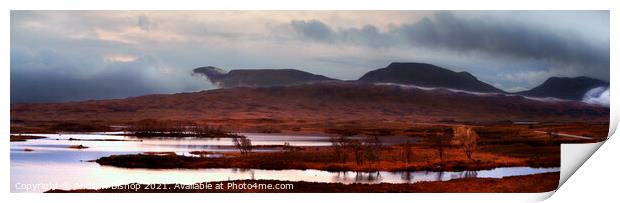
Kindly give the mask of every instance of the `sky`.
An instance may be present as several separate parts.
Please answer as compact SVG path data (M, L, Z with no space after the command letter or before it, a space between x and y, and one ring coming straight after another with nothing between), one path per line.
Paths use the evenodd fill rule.
M609 11L11 11L10 83L11 103L30 102L56 102L121 98L160 93L190 92L217 88L203 77L190 74L193 68L205 66L214 66L226 69L293 68L344 80L354 80L371 70L384 67L393 62L419 62L430 63L456 71L468 71L481 80L501 89L511 92L533 88L553 76L569 77L586 76L609 81L610 59Z

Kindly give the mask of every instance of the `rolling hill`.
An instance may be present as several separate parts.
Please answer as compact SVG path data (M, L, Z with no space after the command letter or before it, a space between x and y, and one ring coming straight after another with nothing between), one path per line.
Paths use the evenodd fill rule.
M436 87L477 92L505 92L479 80L471 74L467 72L456 72L430 64L420 63L392 63L386 67L371 71L363 75L358 81L372 83L389 83L411 85L426 87Z
M551 77L542 84L530 90L515 93L516 94L533 97L550 97L569 100L575 100L580 101L584 96L586 92L594 88L599 87L608 87L610 83L600 80L587 77L576 77L572 78L564 77Z
M210 81L218 86L227 88L231 87L248 86L272 86L293 85L336 80L320 75L318 75L294 69L240 69L227 72L219 68L208 66L194 69L192 73L203 75Z

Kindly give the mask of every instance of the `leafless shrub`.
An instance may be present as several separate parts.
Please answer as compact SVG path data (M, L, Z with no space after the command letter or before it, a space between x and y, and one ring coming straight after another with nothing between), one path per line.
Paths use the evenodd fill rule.
M412 161L413 157L412 145L410 141L407 141L403 146L402 152L402 156L403 160L404 161L408 164Z
M242 155L246 155L252 152L252 145L251 140L243 136L239 137L234 137L233 139L233 143L235 147L239 150Z
M338 159L343 163L345 163L347 158L347 149L350 141L346 136L340 135L342 136L334 137L330 138L330 140L331 144L334 149L335 154Z
M431 145L435 150L436 148L437 154L441 162L444 158L444 153L446 148L449 147L451 139L452 139L452 130L448 129L447 129L442 132L435 133L435 135L431 135L430 139L431 141Z
M383 146L381 140L376 136L368 136L363 142L364 149L365 151L366 159L371 162L375 162L379 160L381 152L383 148Z
M462 126L460 126L455 128L454 132L456 140L462 147L465 153L465 154L469 160L472 160L472 156L475 150L476 152L477 148L477 142L479 138L478 134L470 127Z
M364 146L357 140L353 140L349 142L350 148L351 149L352 149L356 163L357 165L361 165L364 164L365 154Z

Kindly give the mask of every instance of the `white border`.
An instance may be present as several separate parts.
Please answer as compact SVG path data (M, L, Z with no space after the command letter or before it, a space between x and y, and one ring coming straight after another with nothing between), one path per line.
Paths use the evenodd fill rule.
M299 1L273 0L250 1L244 0L228 0L224 1L210 0L177 0L173 2L162 0L104 1L60 0L51 1L37 0L23 0L19 1L9 1L8 9L17 10L140 10L262 10L610 10L613 1L609 0L570 1L552 0L506 0L502 1L486 0L470 0L466 1L450 0L436 0L432 1L414 0L384 0L377 2L354 0L303 0Z
M221 9L244 10L378 10L531 10L559 9L564 10L612 10L612 17L611 36L615 36L617 17L614 12L618 7L618 3L610 0L568 1L556 0L552 1L530 0L504 0L500 1L486 0L449 1L445 0L428 1L408 0L386 0L373 2L357 0L317 0L311 1L269 0L253 1L231 0L222 1L188 0L163 1L159 0L111 1L59 0L54 1L36 0L29 0L17 1L10 0L1 2L4 11L0 21L4 32L1 32L4 46L0 53L0 61L4 62L4 68L0 80L2 84L0 88L4 95L1 112L2 132L7 135L9 131L9 110L10 40L9 36L10 10L167 10L216 10ZM108 202L116 200L141 202L162 201L211 201L226 202L230 201L273 202L280 202L353 201L357 202L384 201L461 202L533 201L542 200L553 193L527 194L431 194L409 193L407 194L208 194L134 194L130 195L114 194L95 195L91 194L73 194L69 195L57 194L8 194L9 202L25 201L80 202ZM7 183L10 177L9 162L9 153L0 153L1 158L5 166L2 170L2 177ZM618 121L617 95L612 94L612 120L614 124ZM589 185L581 189L582 193L573 193L574 197L588 196L587 190L592 188L605 187L604 183L601 185ZM617 80L617 71L611 68L611 85L614 90L616 86L613 81ZM615 54L618 46L617 41L612 40L611 51L611 57ZM618 183L619 178L612 175L605 180L613 180L608 189ZM5 183L1 186L4 192L9 192L9 184ZM9 150L9 142L2 142L5 152ZM610 66L615 67L617 62L612 57ZM617 162L615 158L608 162ZM605 169L610 164L601 166ZM585 175L578 172L576 174Z

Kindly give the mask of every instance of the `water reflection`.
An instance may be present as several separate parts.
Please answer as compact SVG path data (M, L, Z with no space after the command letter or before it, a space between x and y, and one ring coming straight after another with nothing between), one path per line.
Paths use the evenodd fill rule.
M464 173L465 173L463 177L468 178L473 178L477 177L478 172L476 171L464 171Z
M400 179L403 183L412 183L424 181L445 181L454 179L469 178L500 178L510 176L517 176L534 174L552 172L558 172L560 167L543 168L521 167L502 167L488 170L470 171L414 171L392 172L390 173L399 175Z
M230 138L211 139L207 138L160 138L144 139L140 142L134 141L72 141L68 138L79 139L136 139L131 137L112 135L72 134L48 134L46 139L31 140L24 142L11 142L11 180L11 192L44 192L42 188L27 190L17 186L27 184L40 184L49 183L57 185L56 189L98 188L133 183L172 183L191 184L199 182L250 179L263 180L302 181L333 183L413 183L423 181L441 181L469 177L501 178L507 176L525 175L548 172L557 172L560 168L543 168L515 167L499 168L491 170L454 172L433 172L429 171L397 172L376 171L372 172L333 172L317 170L267 170L245 169L126 169L99 165L92 162L83 162L105 156L146 152L171 152L188 155L190 151L198 150L218 151L233 150L224 148L233 144ZM296 146L319 146L330 145L328 137L324 136L296 136L257 134L247 134L248 138L256 145L280 145L286 142ZM81 144L90 148L78 150L66 148L66 146ZM30 148L35 151L25 152L25 148Z
M191 184L199 182L252 179L259 180L306 181L314 182L350 184L355 183L414 183L422 181L443 181L467 177L501 178L507 176L524 175L559 171L559 168L538 168L520 167L500 168L475 172L430 172L426 171L406 172L387 172L383 171L371 172L332 172L317 170L269 170L247 169L161 169L157 170L149 169L130 169L102 166L91 162L65 163L61 164L45 162L31 163L11 162L11 192L41 192L45 190L34 190L28 191L16 187L17 184L30 184L53 183L64 186L60 189L76 189L84 187L89 188L100 188L137 182L146 184L157 183L172 183Z
M371 172L358 172L346 171L342 171L340 172L331 172L333 176L332 180L333 182L352 183L372 183L381 182L381 172L377 171Z

